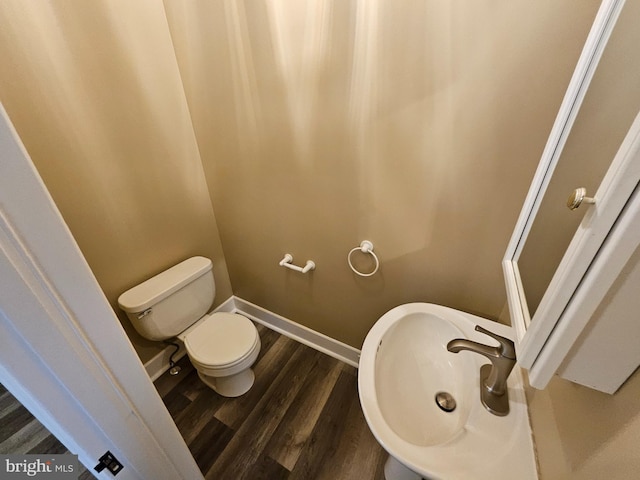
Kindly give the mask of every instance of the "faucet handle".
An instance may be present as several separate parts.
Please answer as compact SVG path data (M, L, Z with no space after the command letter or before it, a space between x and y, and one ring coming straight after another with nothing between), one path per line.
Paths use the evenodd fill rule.
M511 359L516 360L515 346L513 341L509 339L502 336L496 334L484 328L479 325L475 325L475 330L485 334L493 338L500 343L500 352L503 357Z

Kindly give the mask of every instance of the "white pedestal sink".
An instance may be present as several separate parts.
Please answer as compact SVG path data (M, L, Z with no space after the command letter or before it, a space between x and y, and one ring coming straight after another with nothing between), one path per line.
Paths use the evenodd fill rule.
M508 380L508 390L511 412L505 417L494 416L484 408L480 400L479 368L488 362L486 358L473 352L450 353L446 348L448 342L456 338L465 338L494 346L493 339L473 330L476 324L505 337L512 337L511 328L488 320L441 306L423 303L412 303L396 307L381 317L366 337L361 354L358 377L360 398L365 417L374 436L392 457L384 470L388 480L420 479L463 480L536 480L537 476L520 370L516 366ZM455 400L455 409L449 412L440 408L434 398L442 391Z

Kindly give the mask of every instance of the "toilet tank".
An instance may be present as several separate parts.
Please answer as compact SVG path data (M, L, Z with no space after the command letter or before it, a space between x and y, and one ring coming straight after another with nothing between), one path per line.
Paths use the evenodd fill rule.
M213 304L215 289L211 260L204 257L192 257L151 278L123 293L118 299L119 306L125 312L135 328L144 338L157 341L174 337L205 315Z

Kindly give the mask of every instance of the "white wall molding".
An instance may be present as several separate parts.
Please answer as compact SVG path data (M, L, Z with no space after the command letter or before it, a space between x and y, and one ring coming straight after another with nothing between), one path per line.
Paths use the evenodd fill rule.
M235 313L239 313L267 327L310 347L357 368L360 356L360 350L350 346L330 337L297 323L238 297L234 296Z

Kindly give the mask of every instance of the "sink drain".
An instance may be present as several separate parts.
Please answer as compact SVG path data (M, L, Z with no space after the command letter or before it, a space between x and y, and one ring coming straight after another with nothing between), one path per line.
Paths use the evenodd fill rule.
M435 398L436 403L438 407L442 410L446 412L450 412L454 411L457 405L455 400L450 393L441 391L436 393Z

